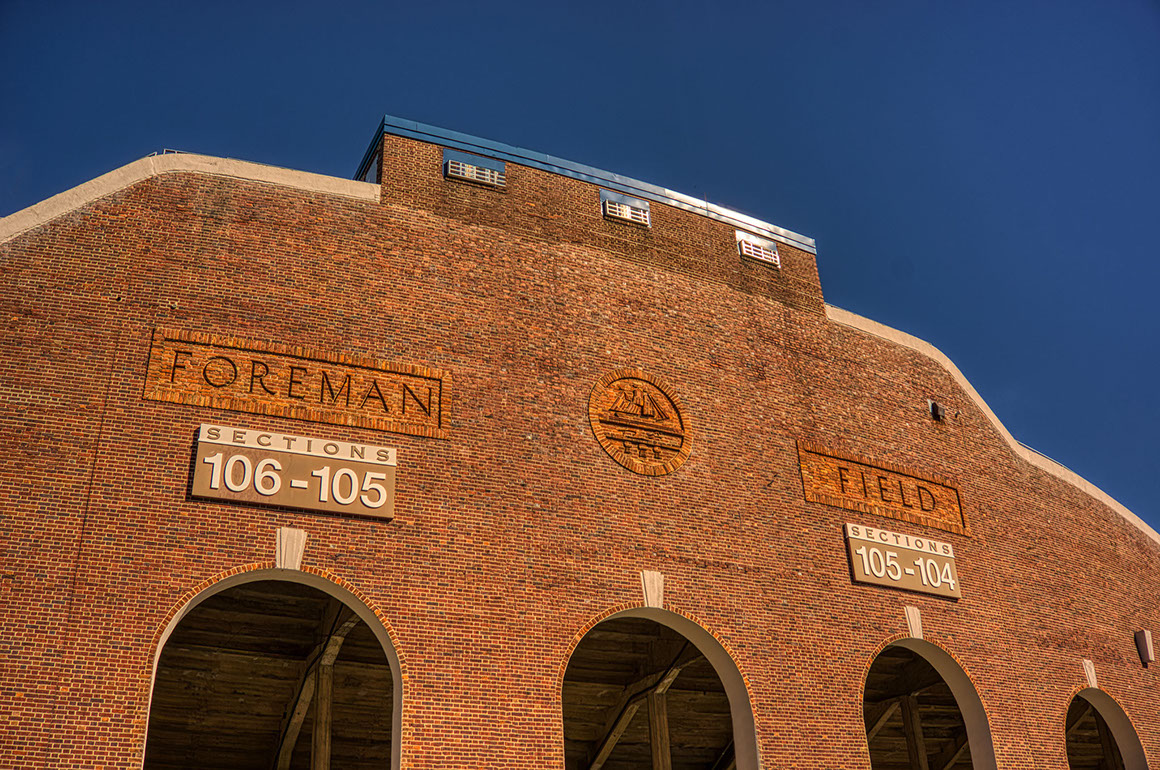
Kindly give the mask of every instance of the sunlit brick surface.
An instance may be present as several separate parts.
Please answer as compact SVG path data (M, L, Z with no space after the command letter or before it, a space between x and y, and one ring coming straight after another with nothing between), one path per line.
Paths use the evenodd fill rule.
M940 365L912 350L827 320L814 256L780 243L781 269L739 256L733 226L653 202L649 229L604 219L595 185L508 163L502 190L445 179L439 147L389 136L384 144L381 203L197 173L155 176L0 244L4 352L0 359L0 766L138 768L143 755L153 665L160 635L198 586L271 562L279 526L308 532L303 566L362 595L388 625L403 665L402 766L408 768L563 768L561 685L572 647L613 608L642 605L641 570L663 572L665 606L695 619L725 646L746 679L764 768L869 770L862 688L876 654L906 631L904 605L919 607L926 639L947 651L967 671L987 711L1000 768L1067 768L1063 723L1074 694L1086 686L1081 659L1094 660L1100 684L1129 714L1153 765L1160 765L1160 673L1141 666L1132 637L1138 629L1160 630L1157 544L1116 512L1015 456L979 408ZM143 398L151 341L158 327L429 367L453 378L443 439ZM190 499L187 490L196 429L202 422L398 447L396 517L392 522ZM599 377L622 367L650 372L679 391L692 453L672 474L644 477L616 464L592 435L587 405ZM947 480L959 493L968 535L805 500L798 442ZM842 531L848 521L953 543L964 597L956 601L851 583ZM930 419L928 398L946 406L945 422Z

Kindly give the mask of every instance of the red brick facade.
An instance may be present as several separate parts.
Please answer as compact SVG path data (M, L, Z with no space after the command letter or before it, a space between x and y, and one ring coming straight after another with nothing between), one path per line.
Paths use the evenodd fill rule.
M870 768L861 695L867 671L885 644L909 636L904 607L920 609L924 638L959 662L985 707L998 768L1066 768L1063 721L1072 697L1088 685L1082 661L1093 661L1099 687L1127 712L1152 766L1160 766L1160 672L1141 663L1132 634L1160 628L1156 589L1160 542L1119 510L1020 453L952 371L922 351L845 323L824 305L813 254L781 242L780 268L738 256L733 225L654 200L648 228L602 218L598 184L510 162L503 190L443 178L439 146L391 135L383 143L381 196L359 196L193 168L151 175L43 220L0 243L4 329L0 389L0 766L138 768L142 760L153 666L162 634L192 596L228 574L273 566L275 530L293 527L308 533L303 568L361 597L387 630L402 666L401 759L403 768L562 768L561 683L568 656L587 628L616 610L642 606L641 570L663 573L665 607L715 636L745 679L763 768ZM413 366L449 375L442 435L420 435L144 398L152 341L160 328ZM391 521L196 500L188 496L191 449L201 422L398 447L396 517ZM598 379L618 368L648 372L677 393L692 451L676 471L649 477L615 463L592 433L588 401ZM954 486L960 500L966 533L805 500L798 444ZM852 583L842 531L846 521L953 543L963 595L958 601ZM932 420L928 399L946 406L945 420Z

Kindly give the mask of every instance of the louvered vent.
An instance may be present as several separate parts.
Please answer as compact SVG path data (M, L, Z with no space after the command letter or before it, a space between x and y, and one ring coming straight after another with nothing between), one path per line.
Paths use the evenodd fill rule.
M752 234L736 231L737 244L740 255L768 263L780 268L780 258L775 242L753 236Z
M601 190L601 204L604 217L639 224L647 227L651 225L649 206L647 201L642 200L606 190Z
M450 159L445 162L445 173L446 177L461 179L494 187L504 187L506 183L506 176L504 172L471 164L460 160Z
M639 208L615 201L607 200L604 203L604 214L606 217L624 220L644 225L650 225L650 216L648 210Z

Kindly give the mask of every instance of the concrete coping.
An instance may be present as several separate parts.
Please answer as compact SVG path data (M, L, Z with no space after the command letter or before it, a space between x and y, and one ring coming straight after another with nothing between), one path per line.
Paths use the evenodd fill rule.
M168 153L139 159L31 206L0 219L0 244L27 231L102 198L157 175L172 173L197 173L279 185L309 192L326 194L374 202L380 199L380 185L245 161L186 153Z
M1014 453L1028 463L1070 484L1091 497L1103 503L1140 530L1156 543L1160 545L1160 534L1138 516L1101 489L1066 467L1016 440L954 363L938 349L926 341L837 307L826 304L826 312L829 320L856 329L910 349L928 357L945 369L981 410Z

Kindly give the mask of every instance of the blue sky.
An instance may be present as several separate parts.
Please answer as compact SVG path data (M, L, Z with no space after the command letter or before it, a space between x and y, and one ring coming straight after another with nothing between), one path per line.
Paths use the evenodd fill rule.
M0 2L0 215L6 215L156 150L173 148L349 177L385 112L556 155L706 198L817 239L826 301L928 340L955 362L1017 438L1072 468L1160 529L1160 398L1160 319L1154 309L1160 268L1154 228L1160 209L1160 6L1155 0L814 2L429 3L228 3Z

